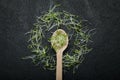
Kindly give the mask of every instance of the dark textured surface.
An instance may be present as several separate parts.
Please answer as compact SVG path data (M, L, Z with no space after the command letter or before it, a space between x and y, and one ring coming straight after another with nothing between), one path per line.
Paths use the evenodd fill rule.
M70 70L68 73L64 74L64 80L120 80L120 30L120 0L59 0L56 2L61 3L62 7L62 9L64 9L76 15L82 16L84 18L88 20L94 25L90 28L96 28L96 33L93 37L93 41L94 41L91 46L93 47L93 49L90 53L85 56L86 59L81 65L74 76ZM0 0L0 80L55 80L55 72L53 71L45 71L38 67L40 66L34 66L31 62L30 60L21 60L21 57L31 54L27 48L27 39L24 34L25 32L29 31L32 27L32 25L35 21L36 16L39 16L41 11L46 11L49 7L49 1L47 0Z

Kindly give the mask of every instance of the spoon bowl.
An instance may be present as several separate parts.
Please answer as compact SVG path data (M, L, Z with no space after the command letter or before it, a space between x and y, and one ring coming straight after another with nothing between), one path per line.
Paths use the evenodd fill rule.
M55 53L62 52L67 48L68 44L68 36L64 30L60 29L59 29L57 30L53 33L53 34L51 38L51 44L53 48L53 49L57 52Z

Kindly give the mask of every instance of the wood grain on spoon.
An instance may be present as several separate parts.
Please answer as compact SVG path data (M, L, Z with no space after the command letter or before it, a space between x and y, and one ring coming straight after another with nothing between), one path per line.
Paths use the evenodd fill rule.
M53 34L51 38L51 44L54 49L56 52L57 61L55 62L57 62L56 67L56 80L62 80L62 59L63 51L67 48L68 44L68 36L64 30L60 29L56 30Z

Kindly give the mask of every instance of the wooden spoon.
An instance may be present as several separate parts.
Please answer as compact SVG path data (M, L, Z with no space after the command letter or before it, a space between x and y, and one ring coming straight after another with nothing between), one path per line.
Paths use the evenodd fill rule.
M56 56L57 60L56 63L57 61L56 66L56 80L62 80L62 59L63 51L67 48L68 44L68 36L64 30L60 29L59 29L57 30L53 33L53 34L51 38L51 44L53 48L56 52Z

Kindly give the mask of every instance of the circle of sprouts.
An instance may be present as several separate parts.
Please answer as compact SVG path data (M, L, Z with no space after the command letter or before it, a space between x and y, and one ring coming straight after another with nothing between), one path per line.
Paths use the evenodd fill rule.
M89 53L88 52L92 49L89 49L87 44L90 40L90 37L89 30L85 30L83 25L82 24L82 20L81 20L76 16L68 12L64 11L57 11L56 8L58 6L54 6L54 7L50 9L39 17L37 17L37 20L35 24L34 22L34 27L28 32L26 33L29 35L29 39L28 41L29 43L28 48L30 48L33 53L33 55L25 57L26 59L30 58L36 64L42 64L44 69L55 70L56 65L56 61L55 52L50 53L52 52L49 50L53 50L51 46L50 45L50 39L53 32L57 29L61 28L65 29L69 37L69 42L68 49L64 52L63 57L63 66L64 70L67 70L73 67L73 69L76 69L81 62L82 62L84 58L83 59L83 54ZM69 48L70 45L70 50Z

